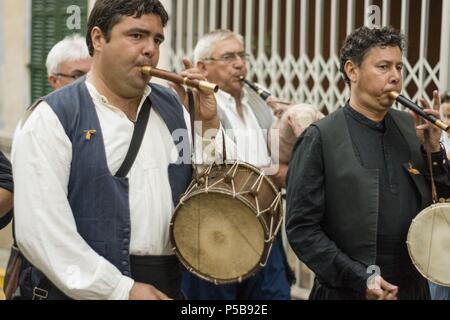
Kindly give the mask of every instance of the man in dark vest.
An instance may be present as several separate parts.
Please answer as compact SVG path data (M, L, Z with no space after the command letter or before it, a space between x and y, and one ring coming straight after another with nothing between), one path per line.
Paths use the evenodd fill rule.
M449 170L448 161L439 141L441 131L430 124L415 123L409 113L390 109L394 102L388 93L402 90L402 80L404 37L392 28L372 29L362 27L353 32L347 39L341 51L341 71L350 88L351 96L347 105L307 129L298 141L290 163L287 181L287 205L286 228L289 241L296 254L317 276L309 299L429 299L429 291L427 282L414 267L409 257L406 242L407 232L413 218L424 208L431 204L431 187L426 177L429 171L426 164L427 152L431 152L433 171L439 192L443 195L448 192ZM434 111L422 100L427 113L439 116L439 95L434 92ZM424 140L424 131L428 131L428 138Z
M148 85L150 78L141 73L143 65L156 66L159 59L159 48L164 39L164 27L168 20L168 15L161 3L155 0L97 0L91 13L88 24L87 44L94 63L87 76L45 97L35 104L18 126L13 143L13 168L16 183L15 196L15 227L17 243L26 260L20 275L20 295L28 299L154 299L181 298L181 269L172 249L169 237L169 224L174 208L190 182L192 169L190 161L189 116L184 110L178 97L171 90L154 84ZM195 120L202 121L202 135L218 129L219 125L214 95L193 90L198 100ZM135 128L146 112L148 120L140 148L128 174L120 174ZM181 75L190 79L204 80L203 76L185 60L186 69Z

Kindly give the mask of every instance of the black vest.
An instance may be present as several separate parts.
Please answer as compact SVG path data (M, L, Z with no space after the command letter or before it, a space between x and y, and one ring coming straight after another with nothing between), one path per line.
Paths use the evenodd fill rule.
M343 108L314 124L320 131L325 172L325 214L322 226L328 237L334 241L339 248L353 259L359 261L368 266L376 264L376 254L379 201L379 182L378 171L364 168L356 158L350 135L343 110ZM411 165L422 173L426 170L426 164L422 156L413 121L409 114L391 109L389 112L408 145L410 150L410 161L402 165L406 171ZM422 209L431 204L431 190L423 174L415 175L409 174L421 198Z

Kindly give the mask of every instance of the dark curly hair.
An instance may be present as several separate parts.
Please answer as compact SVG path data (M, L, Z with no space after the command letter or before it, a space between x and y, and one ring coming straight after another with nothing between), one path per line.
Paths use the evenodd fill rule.
M94 50L91 37L91 32L94 27L99 27L105 36L107 43L110 39L110 33L113 27L120 22L123 16L132 16L139 19L142 15L149 14L155 14L161 17L163 27L165 27L169 19L169 16L161 2L157 0L97 0L92 10L88 20L88 24L86 40L90 55L93 56Z
M350 60L360 67L366 54L371 48L378 47L384 48L388 46L399 47L402 52L404 51L406 43L405 37L397 30L391 27L376 28L372 29L365 27L360 27L348 36L340 52L340 70L346 83L350 85L350 81L344 69L346 62Z

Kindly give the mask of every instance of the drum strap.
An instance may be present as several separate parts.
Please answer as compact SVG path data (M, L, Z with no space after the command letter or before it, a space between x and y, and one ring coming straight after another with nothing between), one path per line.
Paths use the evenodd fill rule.
M188 89L187 91L189 107L190 121L191 127L192 147L191 158L194 170L194 180L198 180L199 175L197 166L194 160L195 148L196 145L195 140L195 133L194 129L195 121L195 102L192 90Z
M431 189L433 202L435 205L438 201L437 191L434 179L433 172L432 159L431 155L430 148L427 148L427 157L428 167L431 181L431 185L432 191ZM424 132L425 141L429 141L429 132L430 131L426 130Z
M195 102L192 90L188 89L187 93L188 95L189 106L189 110L191 126L191 133L193 145L192 150L193 150L192 154L194 154L194 149L196 145L195 142L194 122L195 120ZM222 143L223 159L224 163L227 157L226 152L225 135L222 129ZM194 165L194 177L197 181L198 175L198 171L197 166L193 160L192 162Z

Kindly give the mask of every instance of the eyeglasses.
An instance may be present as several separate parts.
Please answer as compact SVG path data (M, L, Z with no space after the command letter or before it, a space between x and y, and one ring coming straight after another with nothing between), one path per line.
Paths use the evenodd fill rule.
M70 78L75 80L85 75L85 73L78 72L80 73L76 73L72 75L61 73L56 73L53 75L63 77Z
M226 53L219 58L207 58L203 60L208 61L222 61L226 63L232 63L239 59L240 59L245 62L249 60L250 55L248 53L242 52L228 52L230 53Z

